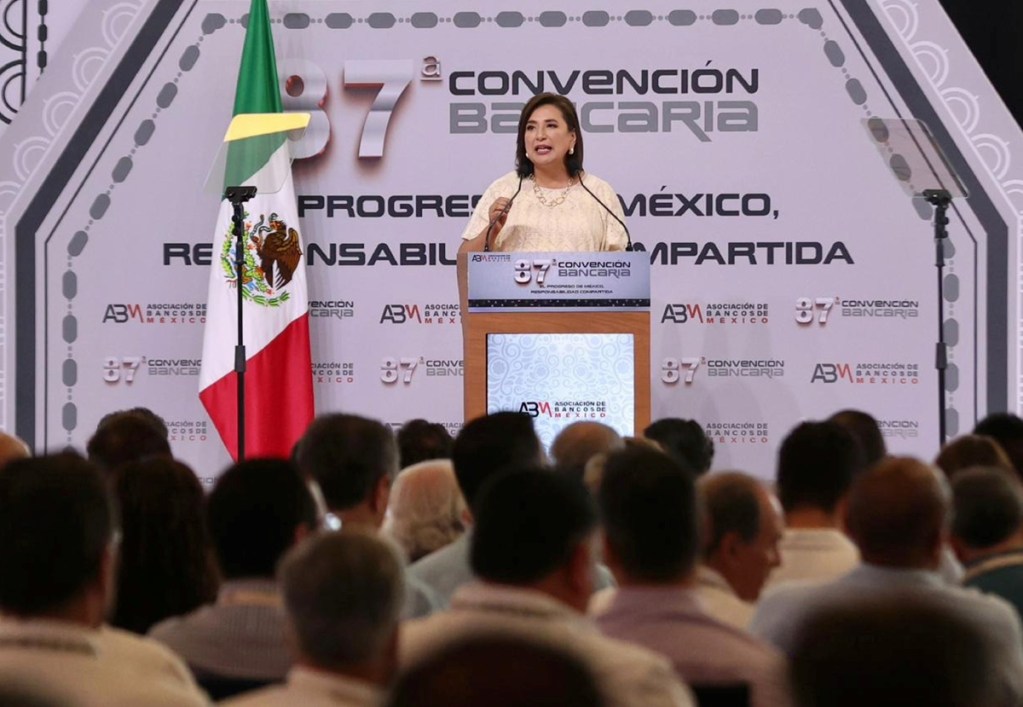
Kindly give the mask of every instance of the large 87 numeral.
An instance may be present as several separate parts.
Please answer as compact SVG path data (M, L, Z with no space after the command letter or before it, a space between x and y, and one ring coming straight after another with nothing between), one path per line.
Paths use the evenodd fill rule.
M129 384L133 382L137 371L143 360L143 357L129 356L123 357L108 357L103 360L103 380L109 383L116 383L123 380L124 382Z
M544 285L547 273L553 264L553 260L547 259L527 260L521 259L514 262L514 279L516 283L523 284L529 284L533 278L532 270L537 270L536 279L537 285Z
M814 299L802 297L804 298L797 298L795 316L796 322L800 324L812 324L814 320L815 311L817 311L817 320L819 324L826 324L831 310L836 302L836 298L828 297L819 297Z
M397 382L401 378L403 383L408 384L412 382L414 372L419 362L418 358L404 357L398 359L391 357L383 358L381 369L381 382L388 384L392 384Z
M359 158L383 157L387 130L396 105L416 74L412 60L350 60L343 63L343 86L357 90L379 86L379 90L365 118L358 153ZM331 126L325 110L329 82L322 68L307 60L291 58L284 61L281 66L284 81L283 106L287 112L302 112L311 114L311 122L301 138L292 141L291 150L294 159L305 159L323 153L330 138Z
M670 384L675 384L682 380L687 384L693 383L697 371L701 363L701 357L684 357L678 358L671 357L663 359L661 369L661 379L663 383Z

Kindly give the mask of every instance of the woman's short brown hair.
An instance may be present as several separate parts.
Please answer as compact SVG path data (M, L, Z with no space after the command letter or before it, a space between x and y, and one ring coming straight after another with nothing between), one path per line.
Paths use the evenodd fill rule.
M519 177L526 177L534 173L534 166L526 155L524 139L526 124L530 116L539 108L545 105L552 105L558 108L569 129L576 137L573 154L565 154L565 164L570 176L574 176L581 172L583 167L583 137L577 113L573 103L566 96L550 93L541 93L534 96L527 102L520 115L517 132L516 159L516 171Z

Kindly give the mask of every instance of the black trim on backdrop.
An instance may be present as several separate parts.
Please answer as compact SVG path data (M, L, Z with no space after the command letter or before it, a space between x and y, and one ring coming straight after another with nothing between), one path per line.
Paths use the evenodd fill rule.
M18 370L15 381L16 435L36 446L37 319L36 295L36 262L37 232L128 89L169 25L186 0L159 0L139 32L69 140L15 227L15 352Z
M1004 295L1008 290L1008 247L1009 229L975 174L896 48L865 0L838 0L845 9L905 102L913 117L922 120L930 127L932 135L963 182L969 194L967 201L984 228L987 257L986 268L987 286L986 297L987 325L986 396L988 413L1008 410L1008 304ZM829 1L837 17L869 67L871 63L835 7L834 0ZM973 413L974 420L978 415L977 399L980 385L975 365L974 376L975 399ZM885 90L885 95L898 117L902 116ZM953 202L952 208L965 226L958 206ZM977 250L976 237L966 228L974 244L974 258ZM977 347L974 343L974 361L979 364ZM883 91L883 85L875 74L875 78ZM973 340L977 341L976 326Z

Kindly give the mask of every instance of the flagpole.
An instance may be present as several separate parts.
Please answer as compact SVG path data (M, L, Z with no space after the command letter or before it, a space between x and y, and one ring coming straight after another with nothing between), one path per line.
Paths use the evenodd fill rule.
M235 259L235 271L237 275L237 340L235 348L234 367L237 384L237 461L245 460L245 378L247 358L244 341L244 320L243 316L245 259L244 226L244 215L243 204L255 197L257 190L254 186L232 186L226 188L224 196L231 202L233 209L232 222L236 238Z

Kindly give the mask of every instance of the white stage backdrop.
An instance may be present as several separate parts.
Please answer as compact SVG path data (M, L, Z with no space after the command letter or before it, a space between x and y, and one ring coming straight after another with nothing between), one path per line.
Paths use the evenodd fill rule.
M939 394L933 361L938 315L930 209L909 199L868 138L862 121L871 117L916 117L929 123L972 193L953 208L945 305L952 363L944 399L953 435L988 410L1019 409L1021 136L935 0L820 0L753 2L649 0L625 11L609 2L479 4L296 0L270 3L286 107L314 113L295 170L310 286L317 407L365 414L397 424L417 415L459 428L463 363L453 261L470 209L490 181L513 167L515 121L520 106L539 89L566 93L583 116L587 169L616 187L636 243L653 262L653 416L693 417L706 424L717 445L716 465L771 476L776 446L792 424L846 407L865 409L880 419L892 451L930 455L937 449ZM217 202L200 189L229 117L248 3L198 0L91 0L0 141L2 420L42 449L84 444L100 416L113 409L145 404L169 419L175 451L210 480L228 460L195 394L209 269L218 266L221 243L213 241Z

